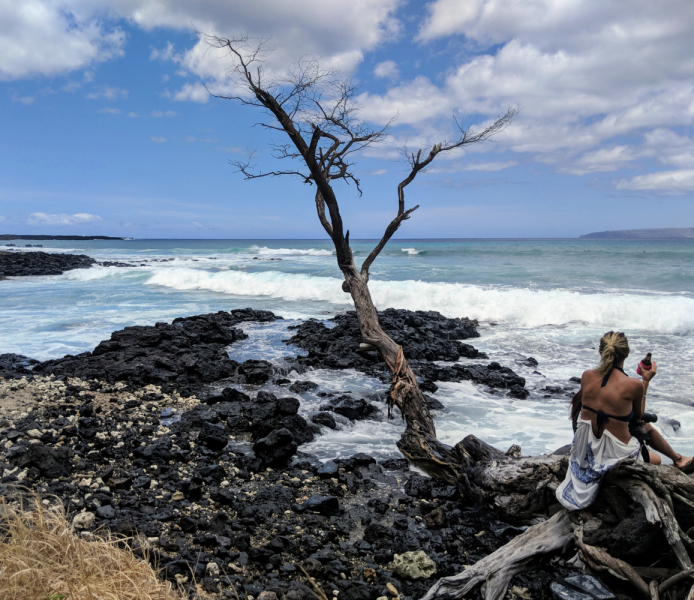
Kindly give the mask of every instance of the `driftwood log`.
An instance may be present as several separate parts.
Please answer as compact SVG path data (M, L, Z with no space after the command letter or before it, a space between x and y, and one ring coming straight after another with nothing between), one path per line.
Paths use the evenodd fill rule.
M597 575L630 584L630 597L694 600L692 557L694 550L694 481L673 467L658 467L627 460L610 470L605 477L598 498L590 510L568 513L557 504L554 494L568 467L566 451L538 457L524 457L516 445L504 453L470 435L452 448L437 441L435 425L424 396L400 346L382 330L369 289L369 269L389 240L418 207L405 208L405 188L439 156L485 140L505 129L519 113L515 107L476 130L458 125L457 138L411 152L404 148L402 153L410 171L397 187L397 212L379 241L358 269L341 215L334 184L354 184L361 195L360 183L351 167L354 153L384 139L388 127L375 131L357 120L357 88L349 82L335 80L335 73L321 70L315 61L301 61L287 73L273 80L266 63L268 53L263 41L202 36L213 49L227 53L238 96L216 96L262 110L272 121L261 126L285 136L286 143L273 143L274 156L289 166L279 171L255 172L251 160L231 163L248 179L288 175L316 188L313 195L319 221L334 245L337 263L343 275L342 288L353 300L364 344L377 350L392 375L389 397L389 407L398 406L407 426L398 444L401 453L432 476L457 486L467 501L486 504L507 522L530 527L523 533L461 574L439 580L426 595L426 599L463 598L480 584L486 600L502 599L512 576L531 567L536 560L554 554L575 554L573 565L583 565Z

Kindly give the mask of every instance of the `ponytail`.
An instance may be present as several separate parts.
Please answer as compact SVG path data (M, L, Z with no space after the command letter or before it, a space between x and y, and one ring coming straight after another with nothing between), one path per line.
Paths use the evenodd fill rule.
M615 364L627 358L630 351L627 339L623 332L618 332L610 331L601 338L599 348L601 359L597 369L598 373L604 377L613 369Z

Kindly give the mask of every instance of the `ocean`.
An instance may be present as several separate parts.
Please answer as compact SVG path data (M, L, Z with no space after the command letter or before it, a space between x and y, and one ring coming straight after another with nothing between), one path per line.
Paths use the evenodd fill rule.
M660 369L650 388L647 410L659 414L658 426L678 452L694 455L694 241L526 240L392 240L372 267L370 287L376 306L438 311L447 316L478 319L481 337L470 341L493 360L510 367L526 378L531 395L527 400L514 400L469 383L442 383L435 395L447 408L435 417L440 440L453 444L471 433L504 450L517 443L527 455L546 452L572 441L567 402L575 386L568 380L597 365L599 336L611 329L627 333L632 350L625 370L634 376L637 363L650 350ZM341 290L341 278L330 242L322 240L129 240L125 241L44 241L42 251L86 254L100 261L125 261L141 265L133 268L103 267L71 271L59 276L16 278L0 282L0 352L14 352L42 360L90 350L113 331L129 325L144 325L194 314L245 307L270 310L286 319L275 324L245 326L249 339L230 348L232 359L262 358L280 363L300 351L283 343L290 335L286 327L306 318L326 319L351 307L350 297ZM325 459L362 451L377 456L397 456L395 443L404 427L399 419L345 423L343 430L326 433L304 448ZM320 383L319 391L346 391L367 396L384 392L384 384L352 371L339 373L318 371L297 377ZM303 414L317 409L321 399L311 392L301 396ZM352 241L358 265L369 252L374 242ZM535 368L521 363L529 356L539 361ZM35 242L9 241L18 245ZM564 388L550 393L546 388Z

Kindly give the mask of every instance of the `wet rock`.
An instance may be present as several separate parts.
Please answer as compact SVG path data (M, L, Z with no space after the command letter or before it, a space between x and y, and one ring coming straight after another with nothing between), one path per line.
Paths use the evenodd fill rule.
M203 444L212 450L219 451L223 449L228 444L228 436L223 426L205 422L201 428L197 439Z
M518 375L508 367L502 367L498 362L493 362L486 365L477 364L465 365L459 363L443 366L431 363L415 363L411 365L415 374L423 380L432 382L437 381L451 382L470 381L494 388L508 389L519 396L523 394L527 395L527 391L523 389L526 383L524 378Z
M327 427L333 430L337 429L337 425L334 417L328 412L320 412L311 416L311 421L318 425Z
M60 275L65 271L91 267L97 261L85 255L47 253L38 251L26 252L16 252L0 251L0 278L14 276Z
M339 471L339 467L334 461L329 461L320 467L316 473L318 477L323 478L332 478L337 476Z
M393 571L396 575L405 579L415 580L420 579L426 579L435 574L437 570L436 565L426 553L421 551L410 551L399 555L395 554L393 562Z
M263 461L266 465L278 466L286 464L292 456L296 453L298 446L294 439L293 434L286 428L274 430L267 436L258 440L253 446L253 450L257 457Z
M333 496L329 496L311 495L303 504L298 506L301 512L305 512L305 511L317 513L326 516L332 516L340 513L340 506L337 497Z
M111 382L124 381L135 387L151 384L164 384L188 391L192 387L226 378L242 383L263 383L271 377L272 367L265 361L247 361L241 364L229 359L226 347L238 340L246 339L247 335L234 326L245 321L267 321L277 319L271 312L242 309L175 319L171 324L158 323L154 326L127 327L112 334L109 340L102 341L94 351L45 362L36 366L35 370L45 373L89 379L95 378L104 379Z
M367 418L377 410L372 404L367 403L365 399L355 399L350 396L345 395L332 399L327 403L320 406L320 411L331 411L341 415L351 420L359 420Z
M428 406L430 410L441 410L445 409L445 405L438 400L432 397L425 394L424 396Z
M297 381L289 386L289 390L294 393L303 393L316 390L319 386L317 384L311 381Z
M4 354L0 354L0 377L11 378L19 377L22 375L30 374L34 366L40 363L38 361L25 356L11 353L6 353Z
M480 336L476 331L477 322L466 319L449 319L434 311L414 311L389 309L379 312L380 324L388 335L403 347L407 360L433 361L438 360L456 361L462 356L469 358L482 358L487 356L459 340ZM363 341L354 310L330 319L336 326L329 328L319 321L311 320L293 328L297 332L287 342L308 351L308 356L296 358L297 362L307 366L327 368L353 368L371 374L383 374L386 369L377 353L361 351L359 344Z

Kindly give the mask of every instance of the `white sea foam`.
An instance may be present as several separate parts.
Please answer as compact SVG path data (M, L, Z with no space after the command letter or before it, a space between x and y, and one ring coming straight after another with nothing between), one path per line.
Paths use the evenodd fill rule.
M409 255L415 255L420 254L421 251L416 249L416 248L411 247L413 248L402 248L401 251Z
M543 290L513 287L488 287L451 283L412 281L372 281L370 287L375 304L380 308L393 307L414 310L436 310L447 316L465 316L483 321L493 321L528 328L579 322L594 326L682 334L694 331L694 298L680 294L652 294L623 291L608 293L585 293L569 290ZM336 308L351 305L351 298L341 290L341 279L271 271L251 273L237 271L211 272L182 268L158 270L146 283L182 290L204 290L246 297L261 296L293 301L319 301L332 304Z
M248 249L253 253L262 256L333 256L333 251L325 249L316 249L312 248L304 249L274 248L252 246Z

